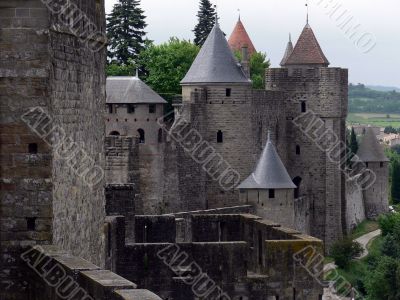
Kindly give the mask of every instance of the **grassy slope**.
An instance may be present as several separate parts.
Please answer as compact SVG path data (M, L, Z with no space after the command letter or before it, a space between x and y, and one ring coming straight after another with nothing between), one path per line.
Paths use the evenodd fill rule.
M347 120L349 124L359 124L377 126L384 127L391 126L395 128L400 128L400 114L389 114L390 118L387 118L387 114L371 113L349 113L348 118Z

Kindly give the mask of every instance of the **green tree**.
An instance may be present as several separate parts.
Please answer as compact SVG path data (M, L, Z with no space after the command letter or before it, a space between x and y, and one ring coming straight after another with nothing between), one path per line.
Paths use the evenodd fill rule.
M395 159L392 164L391 169L391 193L392 203L396 204L400 204L400 163L399 159Z
M151 45L140 54L139 61L140 65L144 67L148 75L144 80L148 84L157 92L160 94L176 95L181 93L181 89L180 82L188 71L199 51L199 47L185 40L180 40L177 38L171 38L169 41L160 45ZM166 100L171 100L166 97L165 96Z
M370 300L382 299L395 300L400 299L400 261L387 256L382 256L379 260L376 268L371 270L368 275L365 279L365 286L368 295L367 299Z
M350 149L353 155L351 156L353 156L357 153L358 149L358 146L357 137L355 133L354 129L352 126L350 137Z
M212 29L215 24L215 17L216 13L214 8L209 0L200 0L200 6L199 11L197 15L198 19L198 23L195 27L193 31L195 35L194 43L199 46L202 46L207 38Z
M256 89L264 89L265 87L265 70L270 67L270 62L267 58L267 57L266 53L258 52L256 52L251 55L250 60L250 76L253 83L253 88ZM235 57L239 60L237 61L242 61L242 56L241 51L235 51Z
M106 75L109 76L133 76L136 74L136 70L137 66L132 60L129 60L128 64L123 64L111 63L106 66Z
M380 228L382 232L382 236L386 237L384 236L391 234L395 234L397 233L396 228L400 226L400 214L398 213L389 213L384 215L379 216L378 220Z
M345 237L345 238L337 241L333 244L331 248L330 255L334 260L336 264L339 268L346 269L348 266L351 260L357 257L363 253L363 249L361 245L357 242L353 241L350 237Z
M144 30L147 25L145 21L144 11L140 7L140 0L119 0L119 2L115 4L111 13L107 18L107 36L109 41L108 56L111 62L116 62L119 64L129 65L129 59L136 60L139 54L145 47L145 38L146 33Z

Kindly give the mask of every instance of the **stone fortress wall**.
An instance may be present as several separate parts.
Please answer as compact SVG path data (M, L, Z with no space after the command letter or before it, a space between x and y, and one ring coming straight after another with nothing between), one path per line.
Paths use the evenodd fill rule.
M104 186L102 178L90 188L86 183L85 176L76 176L77 169L71 166L80 165L86 154L93 159L93 164L102 167L104 163L104 124L102 107L105 100L105 48L93 52L93 46L103 46L103 42L83 41L66 29L65 15L50 12L40 0L1 1L0 83L2 92L1 111L2 168L1 177L1 252L0 299L26 299L26 293L30 288L30 279L23 273L20 254L25 246L37 244L55 244L60 248L102 266L105 260L103 230L105 214ZM100 33L105 31L104 1L73 1L92 21ZM72 138L61 148L57 148L62 155L56 155L56 148L49 146L22 121L21 117L31 109L36 107L35 111L27 116L28 122L50 141L54 138ZM75 147L71 142L75 142L80 148ZM49 133L52 128L58 129Z

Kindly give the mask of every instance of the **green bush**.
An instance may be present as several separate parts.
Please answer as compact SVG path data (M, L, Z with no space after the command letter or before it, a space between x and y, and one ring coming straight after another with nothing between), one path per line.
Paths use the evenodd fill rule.
M354 241L351 238L347 237L345 239L339 240L333 244L331 248L330 255L335 261L335 263L339 268L346 269L348 266L351 260L357 257L363 253L363 248L359 243Z
M390 214L381 215L378 220L379 224L380 227L382 231L382 235L385 236L389 234L393 234L395 232L395 228L399 228L400 224L400 213L388 213ZM396 229L399 231L400 229Z

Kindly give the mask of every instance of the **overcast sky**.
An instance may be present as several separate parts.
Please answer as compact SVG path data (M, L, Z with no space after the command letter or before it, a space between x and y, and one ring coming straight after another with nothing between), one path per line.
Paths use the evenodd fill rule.
M325 54L331 63L331 67L341 67L349 69L350 82L400 87L400 0L309 0L310 18L310 24L316 35ZM217 4L221 27L225 33L229 36L233 29L238 17L238 9L241 9L241 18L255 46L258 51L266 52L271 61L273 67L278 66L286 46L289 32L292 33L293 40L296 41L306 22L306 13L305 0L212 0L213 4ZM166 41L172 36L193 40L192 30L197 22L196 16L199 4L199 0L142 0L141 5L146 15L148 38L158 44ZM352 17L348 24L359 25L355 36L350 39L350 34L346 34L346 30L340 28L340 21ZM118 0L106 0L106 13L110 13L113 6ZM330 17L329 13L336 2L339 4L335 13ZM376 39L376 45L372 50L368 51L372 46ZM342 19L336 19L343 14ZM369 38L373 40L368 43ZM363 34L363 39L359 39Z

